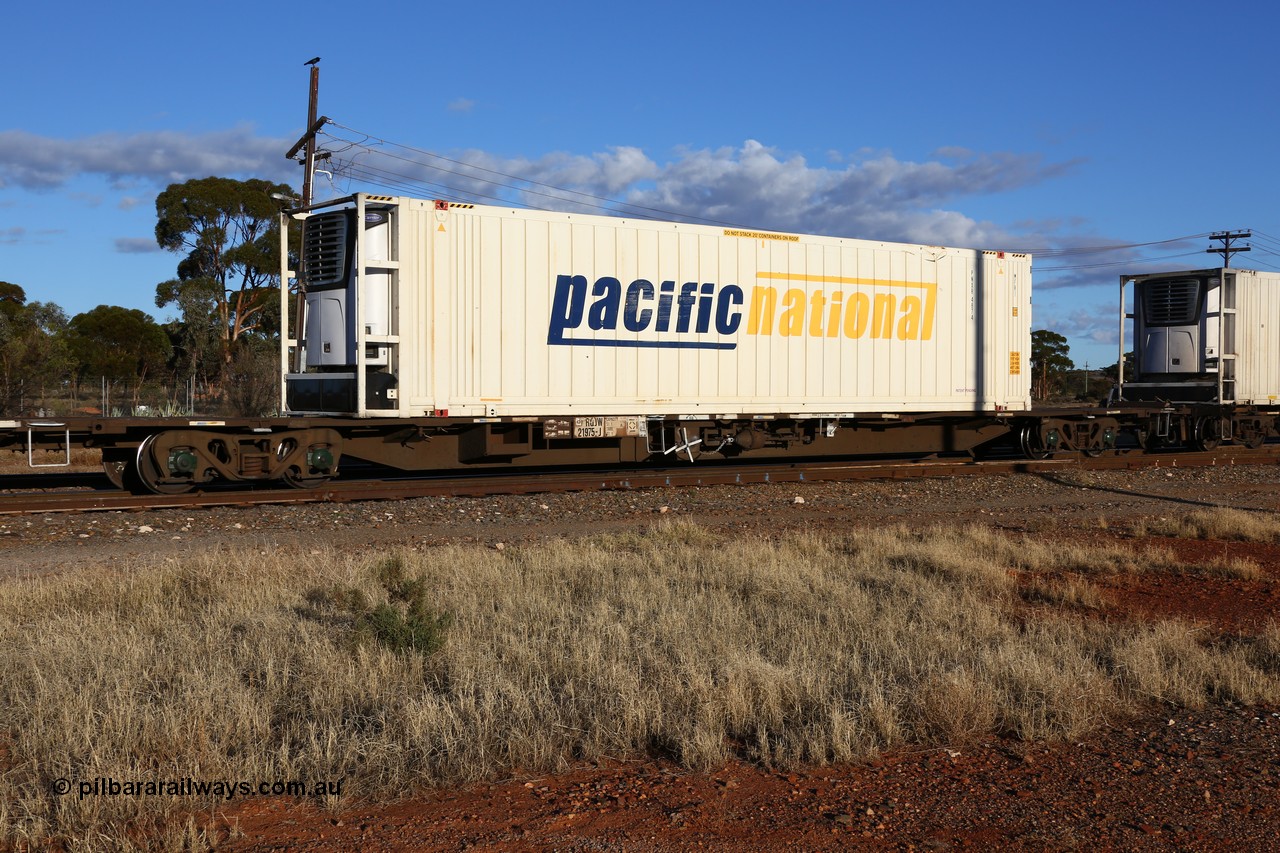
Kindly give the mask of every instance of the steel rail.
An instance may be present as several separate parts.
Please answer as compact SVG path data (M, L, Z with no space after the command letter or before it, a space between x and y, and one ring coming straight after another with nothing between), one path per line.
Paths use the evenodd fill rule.
M242 489L222 488L177 495L134 495L121 491L46 491L0 494L0 515L277 504L395 500L435 496L480 496L558 492L829 481L1052 473L1066 471L1180 468L1280 464L1280 444L1253 450L1231 448L1199 453L1146 453L1137 451L1093 458L1076 455L1040 460L1015 459L988 461L929 459L914 461L817 460L613 470L490 473L459 476L336 481L314 489Z

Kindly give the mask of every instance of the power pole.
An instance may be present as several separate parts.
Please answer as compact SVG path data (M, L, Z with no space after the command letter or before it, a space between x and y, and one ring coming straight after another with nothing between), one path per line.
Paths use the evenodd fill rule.
M1232 243L1237 240L1251 238L1251 231L1224 231L1212 233L1208 238L1212 241L1220 241L1223 246L1207 249L1206 253L1216 253L1223 256L1222 266L1226 268L1230 267L1231 255L1250 251L1251 247L1247 245L1243 247L1233 247Z
M319 56L303 64L310 68L307 130L285 155L287 159L293 159L303 149L302 163L304 170L301 205L305 211L312 203L312 180L316 157L316 133L330 120L324 116L318 116ZM295 312L295 336L300 343L303 338L305 321L305 260L300 252L297 265L298 283ZM302 347L298 346L293 367L295 372L302 372L304 368ZM285 334L288 328L287 319L282 318ZM282 244L287 238L282 229ZM281 282L282 287L286 286L286 282Z
M315 131L310 129L316 124L318 110L319 56L306 63L310 68L308 117L307 121L308 133L306 139L303 186L302 191L302 203L304 207L310 206L313 200L312 193L312 185L316 154Z
M312 202L311 192L312 174L318 156L315 147L315 136L324 125L331 121L327 116L317 116L318 109L319 57L316 57L304 64L310 67L308 114L308 126L304 134L289 150L285 155L286 159L294 160L300 151L304 151L301 162L304 167L302 207L308 207Z

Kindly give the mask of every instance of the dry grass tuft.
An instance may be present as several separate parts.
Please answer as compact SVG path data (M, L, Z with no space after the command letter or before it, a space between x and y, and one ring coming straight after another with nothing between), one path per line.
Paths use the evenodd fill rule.
M864 532L730 541L691 523L668 523L648 531L495 551L474 546L352 555L226 551L146 566L11 581L0 587L0 731L8 731L8 766L0 777L0 843L108 848L130 828L180 819L161 842L172 849L212 843L208 822L220 804L210 797L56 797L49 787L54 779L345 780L344 794L373 798L403 794L407 787L490 777L515 769L553 771L579 759L657 752L698 768L714 765L734 750L765 764L845 761L906 743L954 743L995 733L1030 739L1080 737L1110 715L1154 698L1181 703L1280 701L1280 632L1213 642L1185 624L1117 625L1045 614L1027 622L1016 579L1019 572L1108 565L1144 557L1012 539L984 529ZM360 640L362 616L386 604L407 619L416 603L440 623L439 644L395 647Z
M1246 580L1257 580L1264 577L1265 573L1260 565L1255 561L1246 557L1235 557L1219 556L1206 563L1193 567L1198 573L1216 577Z
M1023 599L1031 603L1051 605L1095 611L1105 609L1107 601L1103 593L1096 585L1073 573L1067 573L1061 576L1051 576L1035 575L1029 577L1020 590Z
M101 450L73 447L71 454L69 467L40 468L34 469L30 467L26 451L0 451L0 474L27 474L45 471L87 470L100 469L102 464ZM32 460L37 465L60 465L67 460L65 451L36 451Z
M1271 543L1280 542L1280 518L1272 513L1252 512L1220 507L1193 511L1177 518L1163 518L1140 523L1135 528L1135 535Z

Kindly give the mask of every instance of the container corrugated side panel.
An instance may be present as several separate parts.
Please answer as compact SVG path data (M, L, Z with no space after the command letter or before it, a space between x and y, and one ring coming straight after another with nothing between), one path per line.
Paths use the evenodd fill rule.
M1264 405L1272 404L1280 399L1280 274L1245 271L1237 271L1236 276L1237 312L1236 322L1237 338L1236 397L1238 401Z
M1003 406L1009 408L1029 408L1030 379L1028 362L1030 355L1030 265L1025 256L1000 254L987 252L982 257L982 282L979 294L981 324L974 329L975 351L983 353L983 367L978 394L985 407ZM1017 404L1025 398L1025 404Z
M1006 258L1001 272L971 251L810 237L795 241L731 237L714 228L477 207L448 213L448 272L432 286L447 290L448 344L436 354L448 361L449 409L459 414L643 413L647 414L926 411L1026 408L1026 351L1022 352L1022 377L1010 376L1010 353L1028 346L1029 301L1000 278L1013 268L1029 278L1027 259ZM739 285L745 294L734 350L590 346L593 341L640 336L623 330L575 328L572 336L583 344L550 346L546 335L558 275L583 275L592 287L602 275L618 279L624 289L634 279ZM868 316L855 338L842 334L849 312L834 313L839 299L845 309L878 295L902 309L910 298L931 305L929 341L909 340L894 333L912 326L895 313L875 340L867 329ZM770 334L745 334L757 288L772 288L777 307L768 321ZM787 298L795 316L803 315L796 335L781 334ZM689 331L680 340L709 342L718 336ZM1017 320L1010 320L1014 300L1023 302Z
M397 413L401 416L418 415L434 406L430 394L432 378L428 370L428 353L432 344L427 314L430 295L425 286L427 278L425 271L429 262L431 243L427 237L425 218L421 212L422 204L409 199L396 199L394 247L400 263L394 300L391 307L393 333L399 336L398 361Z

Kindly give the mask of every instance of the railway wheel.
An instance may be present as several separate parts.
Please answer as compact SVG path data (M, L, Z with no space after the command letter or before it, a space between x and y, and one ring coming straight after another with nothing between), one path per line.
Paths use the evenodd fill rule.
M317 488L327 483L332 479L331 476L321 476L305 477L295 468L291 468L282 475L282 480L290 487L301 489L312 489Z
M1107 452L1116 450L1117 442L1117 428L1113 425L1104 423L1091 431L1087 438L1087 444L1083 451L1084 455L1091 458L1097 458Z
M1020 447L1023 454L1029 459L1040 460L1047 459L1052 452L1044 447L1040 439L1038 425L1028 424L1023 427L1020 434Z
M1206 417L1196 420L1193 430L1193 447L1197 450L1206 452L1216 450L1222 443L1219 421L1215 418Z
M136 475L143 486L148 490L156 494L165 495L178 495L191 491L194 486L194 482L181 482L175 483L161 482L164 475L154 460L151 452L156 436L152 435L145 439L138 449L136 456Z
M127 488L126 484L128 475L128 469L134 462L134 455L127 450L114 449L103 449L102 454L103 459L102 464L104 474L114 487L122 490Z
M1233 423L1233 432L1237 441L1250 450L1258 449L1266 442L1268 427L1256 419L1247 418L1238 420Z
M306 489L316 488L330 481L333 477L335 460L331 448L323 446L316 446L308 449L304 456L307 473L296 465L290 465L281 476L282 481L293 488ZM298 441L290 436L282 440L276 449L277 459L282 463L298 451Z

